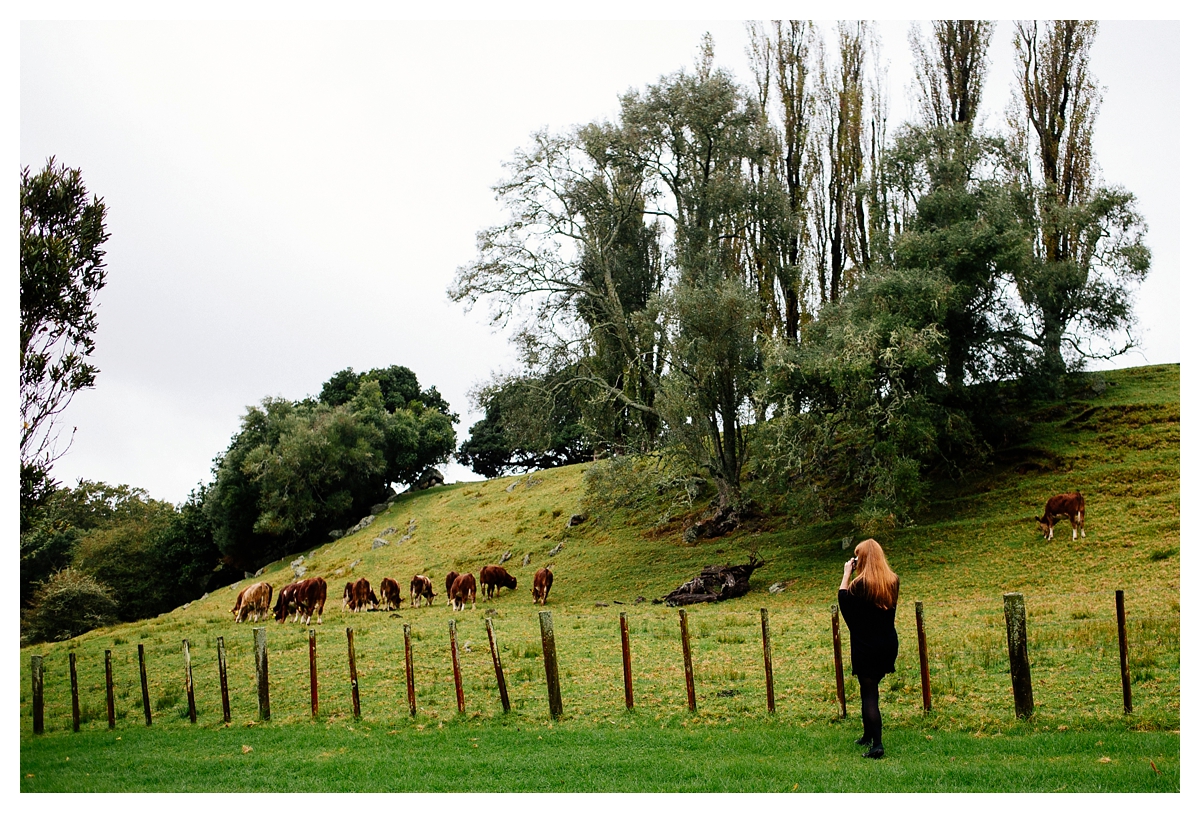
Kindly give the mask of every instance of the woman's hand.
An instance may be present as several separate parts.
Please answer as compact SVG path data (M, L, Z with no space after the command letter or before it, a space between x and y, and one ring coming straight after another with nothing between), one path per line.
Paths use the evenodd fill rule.
M848 587L855 564L855 559L851 558L850 560L847 560L844 566L844 571L839 590L849 589Z

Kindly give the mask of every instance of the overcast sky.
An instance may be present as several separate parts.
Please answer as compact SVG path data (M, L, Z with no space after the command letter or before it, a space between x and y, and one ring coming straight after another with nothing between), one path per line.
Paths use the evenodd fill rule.
M468 313L445 297L455 269L473 259L476 232L503 220L490 187L504 175L503 163L539 128L557 130L617 114L619 95L693 63L704 31L713 33L717 63L749 82L742 22L23 22L20 26L20 163L38 171L50 155L83 171L85 182L108 206L107 285L101 293L95 362L101 371L94 389L77 394L64 419L78 428L73 446L53 471L67 485L80 478L142 486L155 498L178 502L209 475L212 460L225 449L247 407L268 396L302 399L339 369L408 365L424 386L436 385L460 416L459 441L476 419L465 393L493 372L513 365L505 334L489 330L484 307ZM1134 191L1149 227L1154 269L1137 295L1142 349L1111 366L1179 362L1180 29L1178 23L1103 23L1093 52L1092 69L1105 91L1096 129L1096 157L1106 180ZM909 115L907 21L879 24L891 83L891 130ZM992 125L998 125L1013 77L1010 22L1001 22L993 39L985 105ZM447 480L474 478L468 469L450 464Z

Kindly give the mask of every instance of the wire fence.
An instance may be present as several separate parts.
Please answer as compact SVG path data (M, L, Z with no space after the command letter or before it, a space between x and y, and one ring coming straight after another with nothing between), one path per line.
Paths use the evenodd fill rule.
M186 665L182 639L148 636L141 645L122 640L110 650L78 652L73 692L68 654L34 655L22 665L22 726L54 730L107 726L110 696L113 726L175 723L226 724L225 707L234 723L252 723L263 717L260 688L266 685L271 721L285 722L346 717L394 723L416 716L419 726L460 716L546 718L554 701L547 692L556 683L565 717L616 722L631 698L636 713L663 717L683 714L707 725L772 714L799 724L838 718L856 706L857 682L846 674L841 698L833 642L836 603L771 610L732 608L726 603L687 607L687 663L678 612L646 604L553 612L554 676L548 672L540 616L519 612L487 617L495 629L489 636L484 619L456 613L456 647L452 657L446 615L430 610L391 614L387 623L362 623L354 629L328 624L313 633L294 624L264 627L260 654L250 628L211 625L188 640ZM1125 595L1126 669L1121 670L1120 633L1112 592L1100 591L1029 596L1026 640L1035 717L1048 722L1123 718L1125 691L1132 691L1135 725L1178 728L1180 687L1180 621L1178 592L1149 590ZM922 674L914 604L901 604L896 615L901 646L895 672L881 683L886 715L903 720L929 716L923 698L927 687L933 719L951 724L984 726L1013 720L1015 695L1004 602L999 599L923 600L927 677ZM407 627L408 653L400 642L395 620ZM845 665L849 664L849 633L841 629ZM763 616L768 616L769 647L764 647ZM621 615L628 630L626 651L622 647ZM509 709L501 703L502 680Z

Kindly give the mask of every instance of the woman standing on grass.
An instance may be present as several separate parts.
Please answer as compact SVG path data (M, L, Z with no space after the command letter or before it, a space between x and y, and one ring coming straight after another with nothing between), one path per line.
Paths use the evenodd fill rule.
M839 607L850 632L852 673L859 680L864 734L856 743L871 746L862 756L877 759L885 755L881 740L882 724L879 706L879 682L885 674L894 672L898 648L898 638L895 627L895 615L899 590L899 579L888 565L881 546L873 539L867 539L856 545L854 557L846 562L838 594ZM851 580L851 575L856 569L859 574Z

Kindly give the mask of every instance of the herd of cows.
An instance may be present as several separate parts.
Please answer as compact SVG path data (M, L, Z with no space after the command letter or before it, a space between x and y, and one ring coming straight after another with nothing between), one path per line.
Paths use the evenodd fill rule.
M289 618L309 624L314 615L321 624L328 586L322 577L314 577L285 585L279 591L275 606L271 611L272 586L264 581L249 585L239 593L232 611L236 622L265 620L272 611L276 621L283 622ZM386 576L380 583L381 601L365 577L345 584L342 609L353 612L378 609L395 610L402 605L399 582ZM1059 519L1066 518L1071 521L1073 541L1079 535L1086 536L1084 529L1085 508L1083 495L1079 491L1053 496L1047 503L1043 515L1036 520L1045 539L1053 539L1053 526ZM468 602L475 608L477 584L474 574L451 571L445 578L447 602L456 611L463 609ZM501 587L516 590L518 581L500 565L486 565L480 571L478 584L482 586L485 599L491 599ZM420 607L422 600L431 607L435 596L432 580L419 573L410 580L410 607ZM545 605L554 577L549 568L541 568L535 573L532 591L534 603Z
M236 622L265 620L270 612L278 623L290 619L309 624L314 616L320 624L327 596L327 582L319 576L284 585L279 591L272 610L273 586L264 580L245 587L238 595L232 613ZM366 577L345 584L342 609L352 612L400 609L402 601L399 582L389 577L384 577L379 584L379 598ZM463 609L468 602L475 608L477 584L474 574L451 571L445 578L447 602L455 611ZM493 598L501 587L516 590L518 581L501 566L485 565L480 572L478 584L482 586L485 600ZM435 594L432 581L424 574L413 575L410 584L410 606L432 605ZM532 591L534 603L545 605L553 580L553 574L549 568L541 568L535 573Z

